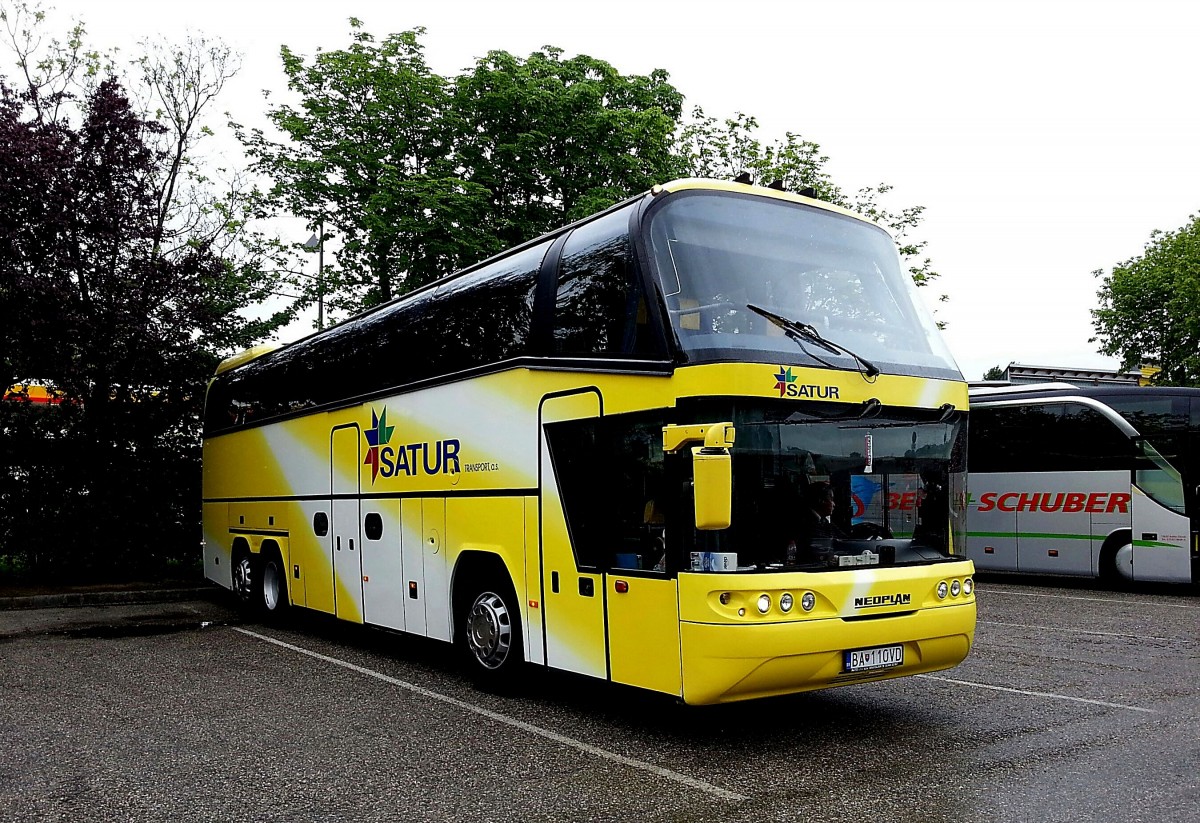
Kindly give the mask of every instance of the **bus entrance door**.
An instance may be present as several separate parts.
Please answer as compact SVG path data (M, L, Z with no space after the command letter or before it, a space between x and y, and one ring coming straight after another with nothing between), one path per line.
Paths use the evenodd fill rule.
M334 573L334 603L336 617L359 623L363 622L362 612L363 598L359 504L361 455L359 450L361 435L357 424L333 429L331 436L331 457L332 565Z
M1133 579L1137 581L1150 581L1169 582L1189 579L1191 575L1190 523L1188 518L1160 504L1138 486L1134 484L1132 491L1133 531ZM1183 496L1175 492L1177 499Z
M539 515L541 607L545 662L548 666L602 678L607 678L603 574L580 569L572 546L558 480L545 433L545 424L601 417L601 397L596 389L587 389L580 392L544 398L539 411L540 495Z

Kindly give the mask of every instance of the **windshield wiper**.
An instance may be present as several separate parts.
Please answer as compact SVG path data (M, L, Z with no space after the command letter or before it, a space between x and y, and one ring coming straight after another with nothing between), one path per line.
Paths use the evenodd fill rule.
M874 364L847 348L825 338L811 324L795 321L753 304L747 304L747 308L768 319L784 330L785 334L803 347L804 342L810 343L834 354L843 354L852 358L860 364L865 377L873 379L880 374L880 370ZM837 368L819 357L808 352L814 359L831 368Z

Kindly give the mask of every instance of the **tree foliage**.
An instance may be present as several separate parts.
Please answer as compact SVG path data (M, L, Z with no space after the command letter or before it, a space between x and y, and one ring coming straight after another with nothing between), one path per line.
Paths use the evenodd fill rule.
M304 217L314 229L322 224L341 244L337 264L326 269L333 305L350 311L384 301L673 176L679 166L671 146L682 99L661 71L646 77L622 75L608 63L584 55L564 60L560 49L546 48L525 58L494 50L457 78L435 74L423 59L420 28L377 40L352 19L350 47L318 53L309 61L284 46L281 57L289 88L299 102L276 104L267 114L282 138L234 124L257 171L273 181L267 198L285 212Z
M563 60L561 49L546 47L523 59L498 50L478 60L473 69L455 79L452 118L456 124L455 161L466 178L486 192L487 235L495 252L595 212L679 174L682 168L674 150L675 133L683 98L660 69L647 76L620 74L610 63L585 55Z
M233 124L256 170L273 180L269 199L279 210L305 218L314 229L322 225L336 232L341 243L337 265L326 268L333 305L353 310L379 302L444 275L475 255L480 244L474 237L482 193L455 173L452 161L452 129L445 116L451 95L448 82L428 69L416 31L390 35L379 43L353 19L349 48L319 53L310 62L284 45L281 58L289 89L299 101L297 105L282 103L269 109L268 118L285 139L276 141L260 130ZM456 243L447 245L441 238L453 231Z
M51 42L47 56L34 58L35 26L44 19L22 7L24 26L5 8L21 86L0 78L0 299L0 310L7 319L0 336L0 388L32 383L50 386L63 396L61 404L38 408L18 397L0 402L0 443L5 469L0 475L0 560L44 577L103 576L161 573L168 563L196 562L199 539L199 419L206 383L220 355L254 343L279 319L247 320L243 313L263 300L270 286L251 261L232 259L223 253L237 227L203 190L203 176L193 172L188 156L201 134L201 113L228 74L219 62L186 48L168 53L177 63L156 64L150 57L139 66L156 77L138 90L164 114L162 123L132 98L101 56L82 48L82 27L75 27L67 44ZM170 101L171 90L202 96Z
M982 379L985 381L993 381L1004 380L1006 369L998 365L991 367L983 374Z
M1154 364L1162 369L1150 379L1162 385L1200 386L1200 217L1194 216L1178 230L1153 232L1142 254L1114 267L1108 276L1101 269L1093 273L1102 280L1098 293L1099 307L1091 311L1096 335L1090 341L1098 342L1100 353L1120 357L1122 369L1132 369L1144 364Z
M820 198L861 212L893 231L914 280L922 286L937 278L922 242L910 237L922 218L921 206L892 210L883 204L891 187L879 184L848 195L832 181L818 145L790 132L780 141L762 142L755 118L741 114L720 122L696 108L685 123L682 96L662 69L644 75L625 75L603 60L584 55L565 59L562 49L547 46L524 57L493 50L455 77L439 77L425 61L419 28L377 40L352 18L350 46L305 58L283 47L283 68L294 102L276 104L267 112L274 132L235 126L256 171L272 182L262 198L279 212L300 216L340 246L324 282L334 306L349 312L383 301L665 181L682 176L732 178L746 171L762 184L778 179L790 191L812 187ZM316 287L311 281L304 290L311 301Z

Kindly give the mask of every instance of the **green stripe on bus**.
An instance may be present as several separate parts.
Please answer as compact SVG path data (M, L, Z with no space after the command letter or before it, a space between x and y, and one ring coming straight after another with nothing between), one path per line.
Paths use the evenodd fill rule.
M1091 535L1048 533L985 532L968 532L968 538L1010 538L1076 540L1087 540L1102 541L1107 539L1107 535ZM1133 546L1141 547L1179 548L1174 544L1157 541L1141 540L1133 540Z
M968 532L968 537L1003 538L1030 538L1076 540L1105 540L1106 536L1083 535L1079 534L1044 533L1032 533L1026 532L1022 533L1010 532Z

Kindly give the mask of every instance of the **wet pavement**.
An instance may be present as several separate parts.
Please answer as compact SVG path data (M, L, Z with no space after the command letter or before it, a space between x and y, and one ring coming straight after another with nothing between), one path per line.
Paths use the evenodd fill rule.
M978 643L967 663L950 672L732 706L690 709L656 696L560 674L534 676L518 697L480 693L462 674L452 649L442 644L297 615L284 624L264 625L241 617L226 599L0 612L0 820L712 820L1053 820L1192 821L1200 798L1200 597L1167 588L1121 593L1088 585L986 579L980 583Z

